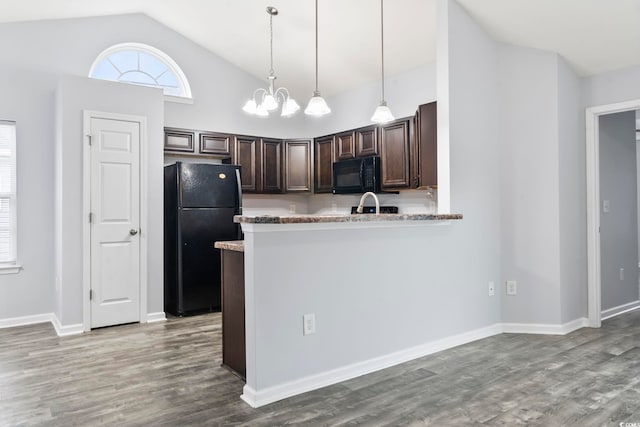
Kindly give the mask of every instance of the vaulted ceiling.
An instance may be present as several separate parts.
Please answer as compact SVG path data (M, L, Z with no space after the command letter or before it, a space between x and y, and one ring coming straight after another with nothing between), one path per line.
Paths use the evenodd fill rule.
M259 78L267 77L269 67L269 20L265 6L276 6L280 14L274 18L274 66L279 84L303 94L296 95L302 99L311 94L314 84L314 0L21 0L3 3L0 12L0 22L9 22L133 13L144 13ZM460 4L498 41L558 52L569 62L579 75L585 76L621 68L640 63L640 0L459 0ZM378 80L380 76L380 2L376 0L319 0L319 42L320 90L326 96ZM435 61L435 0L385 0L385 69L387 76Z

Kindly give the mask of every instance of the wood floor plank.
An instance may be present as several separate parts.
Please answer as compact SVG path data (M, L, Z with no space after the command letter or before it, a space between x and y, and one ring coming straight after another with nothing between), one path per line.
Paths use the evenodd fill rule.
M221 321L219 313L183 318L171 318L166 322L143 325L136 324L100 329L82 335L58 338L50 324L32 325L0 330L0 426L237 426L424 426L586 426L640 423L640 309L604 322L601 329L584 328L564 336L505 334L495 336L255 409L240 401L243 382L221 366Z

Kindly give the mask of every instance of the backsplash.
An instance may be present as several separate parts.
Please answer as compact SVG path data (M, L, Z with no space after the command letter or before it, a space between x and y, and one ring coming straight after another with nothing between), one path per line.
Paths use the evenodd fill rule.
M328 194L306 195L285 194L261 195L244 193L243 198L243 214L248 215L272 215L311 214L320 215L337 213L342 214L350 214L352 206L358 206L361 195L336 195ZM427 191L419 190L408 190L395 194L383 193L378 195L380 205L395 206L399 207L399 213L437 213L437 191L433 191L431 197L427 196ZM365 201L365 205L370 206L374 205L373 199L369 198Z

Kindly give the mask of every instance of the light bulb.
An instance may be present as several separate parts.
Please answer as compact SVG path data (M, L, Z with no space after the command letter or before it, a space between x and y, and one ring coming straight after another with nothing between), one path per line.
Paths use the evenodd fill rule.
M245 104L242 109L247 113L250 114L256 114L257 105L254 99L249 99Z

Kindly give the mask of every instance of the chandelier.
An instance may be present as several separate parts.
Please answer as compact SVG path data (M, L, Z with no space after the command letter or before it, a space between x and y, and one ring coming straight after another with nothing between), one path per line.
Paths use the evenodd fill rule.
M275 86L276 77L273 65L273 16L278 15L278 11L275 7L269 6L265 9L269 15L270 27L270 72L267 78L268 82L268 88L259 88L254 91L252 98L245 103L243 110L247 113L263 117L269 116L269 113L277 110L280 106L282 101L281 116L285 117L289 117L295 114L301 108L298 104L290 95L287 89L283 87L277 88Z

